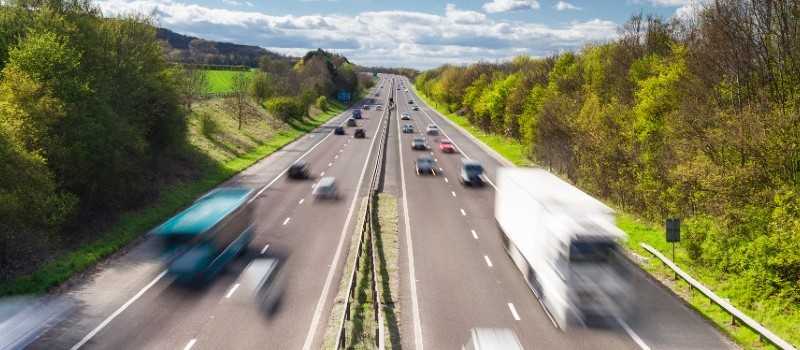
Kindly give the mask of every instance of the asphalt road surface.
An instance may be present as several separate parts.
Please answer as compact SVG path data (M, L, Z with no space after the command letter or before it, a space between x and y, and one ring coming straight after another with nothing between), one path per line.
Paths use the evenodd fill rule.
M72 291L43 301L24 320L39 326L13 329L18 336L11 346L44 349L317 349L322 346L322 337L338 287L361 200L365 195L376 156L377 134L383 122L388 124L383 190L396 196L400 205L401 288L399 304L402 347L408 349L459 349L466 341L471 327L501 327L513 329L526 349L728 349L736 346L671 294L638 271L635 275L637 312L629 319L593 327L561 330L556 327L505 252L493 216L494 186L463 187L457 177L459 158L466 157L481 161L490 181L494 181L497 168L511 164L424 104L403 77L383 77L366 99L355 106L380 103L386 107L390 92L396 94L397 110L364 110L364 119L357 121L368 133L365 139L353 139L353 127L346 127L347 135L332 135L333 126L344 124L348 111L231 179L224 185L251 186L259 190L255 212L257 231L248 251L202 289L183 288L164 276L158 246L149 239L106 265ZM283 258L286 287L274 313L266 314L237 296L237 278L250 260L263 257ZM311 187L322 176L335 176L340 191L338 200L314 200ZM310 180L288 180L284 173L289 165L301 157L310 163ZM413 159L425 153L435 158L435 175L416 175ZM458 148L454 154L439 152L438 139L450 138ZM424 151L411 150L411 137L424 137L431 149ZM438 124L440 135L423 135L428 124ZM401 133L402 124L414 124L415 133ZM410 113L411 121L399 121L400 113ZM412 104L420 105L420 111L411 111Z

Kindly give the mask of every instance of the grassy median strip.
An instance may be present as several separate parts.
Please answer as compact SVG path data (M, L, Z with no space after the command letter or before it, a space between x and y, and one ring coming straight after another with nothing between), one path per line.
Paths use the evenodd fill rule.
M389 194L380 193L375 200L377 208L374 214L375 229L378 266L378 282L381 288L380 298L383 308L382 310L385 322L384 342L387 348L394 349L401 349L399 322L399 275L399 216L398 205L396 197Z
M399 310L396 302L399 297L399 280L398 263L399 259L398 226L398 205L395 197L387 194L378 194L371 197L373 207L372 216L374 224L374 231L378 278L381 293L379 297L383 307L384 325L384 340L386 347L396 349L400 348ZM370 257L366 252L372 243L367 235L362 246L363 251L356 276L356 285L350 308L350 319L345 321L345 349L373 349L377 347L376 332L378 325L374 318L375 310L373 306L371 264ZM357 249L365 201L360 212L358 224L353 234L347 262L340 285L328 323L322 348L329 349L334 348L340 321L345 308L344 301L347 295L350 277L355 265L354 255Z
M97 240L45 264L39 269L31 274L13 279L0 285L0 295L25 294L35 294L44 293L52 287L64 282L77 273L84 270L103 258L109 256L129 243L134 239L171 216L202 194L260 160L285 146L348 108L340 103L331 103L331 108L325 113L310 119L294 122L291 128L285 129L271 136L265 143L223 163L214 163L204 171L205 175L199 179L174 184L162 193L159 199L152 205L134 212L123 214L115 225Z
M637 262L643 269L655 277L681 297L701 315L712 322L717 328L727 334L739 344L747 348L772 348L766 343L761 343L756 333L739 324L732 326L729 314L716 305L710 306L708 300L699 293L690 293L686 282L674 283L672 271L667 268L656 258L639 246L639 242L645 242L670 257L671 246L665 242L665 235L663 227L642 220L617 210L619 214L618 226L630 236L627 245L628 249L642 257ZM795 306L779 300L760 301L758 310L736 307L790 343L795 345L800 343L800 334L797 327L800 322L800 310ZM521 166L530 165L531 161L525 157L524 146L515 140L496 135L491 135L470 124L467 118L448 113L436 104L438 112L459 125L513 163ZM676 247L676 264L721 297L732 294L728 292L745 286L732 285L705 269L693 266L679 243ZM417 93L431 106L436 105L426 96L417 90ZM736 300L730 300L733 305L737 304Z

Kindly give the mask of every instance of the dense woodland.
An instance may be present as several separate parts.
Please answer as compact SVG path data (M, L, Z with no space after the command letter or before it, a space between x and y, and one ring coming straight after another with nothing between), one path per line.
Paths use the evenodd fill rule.
M507 63L478 63L467 66L446 65L420 74L415 83L419 89L452 112L459 113L484 130L520 140L534 162L564 176L595 195L658 222L668 217L684 218L682 243L695 263L709 266L743 286L741 293L753 303L768 296L795 303L800 302L800 66L800 3L793 1L714 0L691 18L667 19L641 15L632 17L619 31L619 40L586 46L576 53L567 52L540 59L521 56Z
M65 252L101 236L119 213L136 209L151 203L167 185L186 178L197 178L209 167L187 141L188 120L192 117L192 103L207 83L197 70L168 62L169 46L157 38L151 18L132 15L116 18L103 18L101 11L88 0L12 0L0 2L0 282L30 271ZM308 106L313 103L323 107L326 99L338 90L359 91L368 79L358 75L344 57L317 50L300 59L278 61L271 54L259 57L260 70L252 79L237 75L237 94L226 100L229 115L243 123L266 122L247 118L253 105L268 109L276 119L301 118L308 114Z

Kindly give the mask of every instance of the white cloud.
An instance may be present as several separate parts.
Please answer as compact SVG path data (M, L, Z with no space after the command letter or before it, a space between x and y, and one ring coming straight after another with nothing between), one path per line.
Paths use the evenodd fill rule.
M563 1L559 1L555 6L555 7L557 11L572 10L580 10L581 8L571 4Z
M238 1L234 0L222 0L222 2L227 3L225 4L237 6L241 4Z
M596 19L583 22L574 22L555 27L526 22L506 22L492 19L483 13L458 9L455 5L448 5L441 14L404 11L383 11L363 12L354 16L338 14L297 16L288 15L278 16L257 12L247 7L237 11L211 8L169 0L107 0L97 2L106 16L132 12L151 13L154 8L161 25L174 31L206 39L261 46L281 53L299 56L310 50L319 48L343 54L353 62L363 65L402 66L426 69L446 63L466 63L481 60L505 60L519 54L545 56L558 51L579 49L586 41L603 41L615 38L617 23Z
M692 4L696 0L649 0L653 6L658 7L680 7Z
M514 11L521 11L535 9L540 9L540 4L535 0L492 0L491 2L485 3L482 6L485 11L489 13L507 12Z

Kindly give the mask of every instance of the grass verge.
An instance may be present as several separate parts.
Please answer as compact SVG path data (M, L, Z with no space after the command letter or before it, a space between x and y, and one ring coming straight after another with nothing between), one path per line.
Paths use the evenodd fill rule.
M680 296L693 308L739 344L748 349L772 349L776 347L760 342L757 334L739 323L733 325L729 314L700 293L690 290L689 284L682 280L675 280L673 272L639 245L645 243L655 248L672 260L685 271L723 298L732 298L728 300L736 306L733 290L742 288L718 277L713 271L693 264L680 243L676 244L675 255L673 260L671 245L664 240L664 228L643 221L628 214L620 214L618 220L618 226L628 234L627 248L634 254L638 265ZM741 307L737 308L760 323L765 327L792 344L800 344L800 331L797 327L800 323L800 314L797 307L777 300L768 300L761 303L758 309Z
M732 326L730 315L716 305L710 306L708 300L699 293L690 294L687 282L673 282L673 273L650 254L640 247L639 243L643 242L657 249L666 255L671 257L671 246L665 242L663 228L643 221L619 210L618 226L630 236L626 245L628 249L644 259L637 259L637 264L682 298L701 315L743 347L752 349L775 348L768 344L760 342L756 333L741 325ZM762 301L756 309L736 306L746 304L735 299L731 291L749 287L737 285L732 285L729 281L719 278L719 274L708 269L693 265L679 243L676 247L675 263L696 279L723 298L731 296L730 302L740 310L760 323L765 327L793 345L800 344L800 307L777 300ZM530 165L531 161L525 157L525 148L518 141L497 135L490 135L470 124L467 118L446 112L421 92L416 91L430 106L435 106L440 113L469 132L516 165Z
M361 227L360 223L363 221L365 208L368 203L365 198L360 205L358 220L351 239L351 243L346 257L346 261L338 291L333 303L332 310L329 317L323 340L323 349L332 349L336 348L336 339L338 335L340 320L344 311L345 301L349 286L349 279L353 271L355 264L355 259L351 258L355 255L358 246Z
M399 321L399 286L400 282L399 269L399 216L398 205L396 197L385 193L380 193L375 200L377 209L374 213L375 230L378 265L378 282L381 286L380 295L385 323L384 342L386 349L401 349Z
M266 142L236 157L223 162L212 164L200 179L176 183L161 193L160 197L154 204L136 211L123 214L115 225L108 230L102 237L93 242L46 263L33 273L13 279L0 285L0 295L25 294L40 294L66 281L75 274L88 268L101 259L109 256L151 228L167 219L177 211L189 204L200 195L233 176L263 158L278 150L346 109L344 105L337 103L332 103L328 111L309 120L298 122L291 128L284 129L270 136Z

